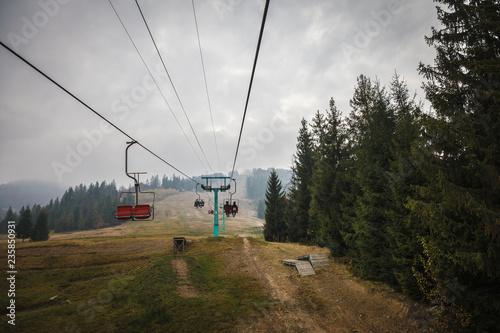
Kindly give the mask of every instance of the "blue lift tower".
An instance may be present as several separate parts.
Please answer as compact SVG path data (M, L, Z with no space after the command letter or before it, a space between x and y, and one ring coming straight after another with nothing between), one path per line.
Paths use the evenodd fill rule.
M219 209L218 204L218 191L223 192L230 189L230 184L227 184L227 180L232 178L231 177L215 176L202 176L202 179L206 179L206 184L201 186L202 189L206 191L214 191L214 237L219 237L219 222L218 213ZM218 187L212 187L211 183L209 186L209 180L216 180L221 183Z

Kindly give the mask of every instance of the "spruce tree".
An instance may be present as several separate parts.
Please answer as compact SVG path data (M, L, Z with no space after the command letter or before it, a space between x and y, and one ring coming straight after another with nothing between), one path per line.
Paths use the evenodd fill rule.
M269 177L266 194L265 205L265 222L263 232L266 241L282 242L286 241L286 226L284 217L285 205L285 195L283 191L281 181L279 180L277 172L273 169Z
M433 29L431 36L426 38L429 45L434 46L437 52L434 65L420 65L419 70L426 80L424 89L436 115L427 117L424 132L427 145L424 150L425 158L420 168L426 177L426 183L418 188L418 194L410 204L413 212L421 217L422 224L431 230L429 236L421 238L426 250L422 256L424 261L434 263L428 272L420 274L421 279L432 282L433 288L426 293L429 299L439 305L442 311L440 319L451 329L459 329L464 326L476 325L476 329L500 331L498 316L500 310L500 228L498 222L500 218L500 113L500 3L495 0L437 0L443 7L438 7L438 17L442 25L439 29Z
M393 262L389 247L390 243L387 231L389 224L389 218L387 212L390 207L390 189L385 175L389 171L392 148L392 137L394 130L394 116L389 104L389 98L379 82L373 82L365 76L360 76L353 97L350 102L352 110L349 120L349 128L353 142L353 152L355 156L355 180L360 190L354 202L354 213L350 238L352 242L351 252L354 261L355 267L362 277L394 283L394 277L392 273Z
M288 233L290 241L310 242L314 237L314 232L309 225L309 215L308 213L311 200L310 186L312 185L312 175L315 162L315 156L312 138L306 120L302 119L298 138L297 151L294 157L294 163L292 167L292 179L291 183L292 187L290 195L290 203L293 207L287 215Z
M32 226L32 213L30 208L29 205L25 208L23 207L20 212L20 216L18 225L16 226L17 238L21 238L24 243L24 239L30 238L31 236L33 224Z
M399 289L417 299L423 298L413 270L423 271L423 267L418 258L423 250L420 238L428 234L428 229L423 227L419 222L418 218L407 207L408 198L415 194L415 186L423 184L424 178L419 169L421 161L421 156L415 153L416 148L421 144L420 133L422 113L421 106L415 102L415 96L411 98L406 84L396 73L391 83L390 95L391 99L391 106L395 115L395 128L392 141L393 157L387 176L390 185L392 206L388 212L390 220L390 225L388 229L391 243L390 251L395 262L394 272Z
M17 223L18 218L17 214L13 211L12 207L8 207L10 208L8 209L5 216L0 223L0 232L3 233L7 233L8 231L8 222L11 221L16 221Z
M346 246L342 238L343 218L340 204L343 199L343 193L346 188L343 180L345 176L341 164L342 160L346 158L345 151L346 136L341 117L341 113L337 108L333 99L330 99L330 107L325 116L317 113L312 123L312 131L315 135L316 145L316 155L317 163L313 173L313 185L311 188L311 203L309 213L311 226L316 232L316 240L318 244L326 246L330 249L333 255L340 256L345 254Z
M46 209L42 209L38 216L37 220L34 226L32 235L31 237L32 241L44 241L48 240L49 236L49 221L48 216L45 210Z
M257 217L263 219L265 218L265 200L260 199L258 202L257 213Z

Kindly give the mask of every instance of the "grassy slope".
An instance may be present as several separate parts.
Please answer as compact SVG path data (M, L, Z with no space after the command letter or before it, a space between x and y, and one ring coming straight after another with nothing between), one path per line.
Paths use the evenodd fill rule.
M192 207L194 193L167 194L157 204L156 220L148 222L129 222L113 228L65 234L52 235L48 242L16 243L16 328L7 324L7 279L0 279L0 291L4 296L0 298L1 332L222 332L226 331L249 332L313 331L318 332L425 331L416 327L411 316L414 308L389 290L352 278L343 265L332 264L331 268L314 277L300 278L292 268L282 264L280 259L291 258L308 253L329 252L325 249L289 244L267 243L261 237L261 223L249 204L240 199L241 214L226 221L226 231L221 238L213 238L213 216ZM185 236L189 241L186 254L174 256L172 242L174 236ZM181 278L173 265L173 260L183 260L187 267L187 281ZM6 240L2 238L0 245L3 272L7 271ZM195 295L184 296L180 288L188 283ZM253 236L250 240L234 237L241 232Z
M16 284L16 332L72 332L109 331L132 332L144 331L153 332L178 331L185 332L219 332L233 327L238 320L254 310L256 304L262 304L269 300L258 283L246 274L239 272L229 272L223 269L223 260L221 254L238 239L232 238L206 238L189 244L189 252L181 256L189 265L189 281L200 297L181 298L177 291L179 279L171 264L173 257L172 248L165 245L162 239L150 238L145 240L140 238L130 239L101 238L25 244L18 247L19 268ZM158 246L142 252L122 250L130 244L138 242L156 242ZM3 332L8 326L4 319L1 324ZM3 280L0 288L5 291L8 287ZM49 299L58 295L53 301Z

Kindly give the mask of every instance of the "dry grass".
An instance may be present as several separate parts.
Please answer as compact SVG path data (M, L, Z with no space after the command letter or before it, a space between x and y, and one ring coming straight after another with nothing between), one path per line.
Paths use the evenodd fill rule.
M137 331L234 332L414 332L430 330L422 322L418 327L415 313L425 313L422 307L384 286L363 281L353 277L343 265L330 260L330 269L320 270L316 276L300 277L293 267L283 265L281 261L310 253L328 253L327 249L296 244L270 243L263 241L261 233L262 221L256 218L255 211L246 200L240 199L240 214L226 220L226 232L222 234L222 219L220 223L221 237L213 238L213 215L207 215L208 207L197 209L192 206L197 195L193 192L161 194L156 204L156 217L154 221L130 222L111 228L63 234L52 234L49 241L37 243L17 243L16 254L18 274L16 284L17 319L16 332L47 332L110 331L133 332ZM188 241L186 254L173 257L173 236L185 236ZM8 290L5 278L0 283L1 290ZM5 238L0 243L6 256ZM3 331L7 330L5 319L0 325ZM251 238L239 238L238 234L248 234Z

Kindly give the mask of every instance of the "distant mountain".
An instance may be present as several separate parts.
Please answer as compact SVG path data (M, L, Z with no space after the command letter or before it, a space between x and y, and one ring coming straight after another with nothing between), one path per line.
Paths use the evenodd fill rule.
M65 190L59 183L36 180L21 180L7 183L8 184L0 184L0 216L4 216L6 211L10 206L17 211L23 206L37 204L39 204L43 206L48 204L51 199L55 199L57 197L61 198Z

